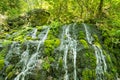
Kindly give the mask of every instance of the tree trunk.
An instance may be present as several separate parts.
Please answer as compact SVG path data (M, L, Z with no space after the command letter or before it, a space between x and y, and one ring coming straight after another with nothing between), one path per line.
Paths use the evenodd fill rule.
M100 0L99 6L98 7L98 11L96 16L97 18L101 18L102 16L102 11L104 0Z

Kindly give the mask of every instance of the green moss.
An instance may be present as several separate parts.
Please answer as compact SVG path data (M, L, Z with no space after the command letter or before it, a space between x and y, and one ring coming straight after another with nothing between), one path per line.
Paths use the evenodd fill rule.
M54 46L57 47L60 45L60 39L56 38L54 40Z
M55 61L55 59L54 58L50 56L49 58L48 56L48 59L50 63Z
M4 58L6 54L8 49L8 45L11 44L11 41L5 40L2 42L2 46L3 48L0 52L0 69L1 71L4 66Z
M36 9L32 10L27 13L29 15L27 16L31 16L29 18L29 22L30 22L32 26L37 26L42 25L46 23L47 23L47 21L50 15L49 13L41 9Z
M104 42L105 44L109 44L111 41L111 39L106 37L105 41Z
M104 73L106 80L114 80L115 79L115 75L114 75L111 73L104 72L106 73Z
M37 29L40 33L43 27L41 26L36 26Z
M96 67L96 58L94 54L89 52L84 54L86 61L85 59L85 63L84 61L86 68L87 66L91 69L95 69Z
M97 42L94 43L97 47L102 48L101 44Z
M112 62L111 59L110 55L106 54L105 50L104 52L103 50L104 55L105 53L106 59L110 64Z
M0 60L0 69L1 71L4 66L4 60L2 60L4 59Z
M117 71L116 65L115 67L114 65L111 69L111 70L112 73L116 73Z
M6 52L7 54L7 49L5 47L0 53L0 59L4 59Z
M95 80L96 78L95 70L91 70L86 68L87 69L83 70L82 75L82 80Z
M89 48L88 43L83 39L81 39L80 42L80 44L81 42L84 47L85 48Z
M46 62L43 62L42 66L44 70L47 70L48 71L50 67L50 63L48 61L44 61Z
M79 34L79 39L85 39L85 33L82 31L80 31Z
M3 46L5 47L12 43L12 41L8 40L4 40L2 43Z
M15 72L13 71L11 72L9 72L8 76L7 74L7 79L12 79L12 78L15 74Z
M32 37L31 36L27 36L26 39L27 40L32 40Z
M99 42L98 36L95 34L94 33L93 37L96 42Z
M63 25L58 21L52 21L51 25L50 23L51 28L57 28L61 25Z
M7 74L12 71L12 70L14 66L13 65L9 65L6 69L6 71L5 71Z
M62 69L63 64L63 60L61 56L58 61L59 67L61 67Z
M5 34L3 32L1 36L0 34L0 39L5 39Z
M50 40L45 40L44 46L45 44L45 49L44 50L47 55L50 55L54 50L56 48L60 45L60 40L57 38Z
M17 36L19 37L14 38L14 41L18 41L23 42L24 36L22 35Z
M51 39L50 40L58 37L58 33L60 32L57 31L60 31L56 28L51 28L47 37L47 39Z
M48 56L50 56L54 49L54 46L47 44L44 50L45 54Z

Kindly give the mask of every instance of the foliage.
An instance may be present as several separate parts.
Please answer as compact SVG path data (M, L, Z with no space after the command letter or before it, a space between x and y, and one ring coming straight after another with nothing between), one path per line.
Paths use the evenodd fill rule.
M13 65L9 65L9 67L8 65L5 72L7 73L7 74L12 71L12 70L14 66Z
M94 44L101 48L103 47L106 50L108 50L108 53L106 52L103 53L106 55L106 59L107 63L109 63L108 67L109 73L105 73L106 77L107 76L106 80L113 80L113 76L116 76L111 73L111 72L115 73L116 71L118 72L118 76L120 76L120 53L120 9L119 4L120 6L120 0L0 0L0 14L2 14L6 16L8 16L8 22L12 22L13 23L12 27L9 27L9 31L7 28L7 31L2 28L1 27L3 27L3 25L0 25L0 35L0 39L5 39L10 41L5 41L2 44L5 48L0 51L0 69L1 71L4 66L4 59L5 55L7 52L7 47L11 42L11 41L24 42L27 40L38 40L38 38L34 39L31 36L27 35L29 31L33 29L30 27L36 27L40 33L42 31L42 27L39 25L50 25L50 30L47 39L45 42L43 52L45 52L44 56L44 59L48 59L44 61L42 68L47 71L51 68L51 63L55 61L54 51L60 44L60 40L58 37L58 35L60 31L60 26L71 23L76 22L80 23L84 22L96 25L96 28L101 32L101 36L100 37L102 45L100 45L100 42L96 34L93 35L94 40ZM96 78L94 70L87 69L84 69L82 72L83 80L92 80ZM89 65L89 61L92 64L89 66L93 69L94 69L96 65L95 63L95 59L94 55L88 52L84 54L84 57L89 59L90 60L85 60L86 65ZM81 43L84 47L84 48L88 49L90 45L89 45L85 39L85 34L83 31L79 31L79 42L77 43ZM12 68L8 66L6 73L8 73L7 76L10 80L13 76L15 71L12 71ZM61 57L58 61L58 66L62 67L63 65L63 61ZM4 23L4 28L8 27L9 23L4 22L6 23ZM39 10L42 10L46 12L41 14L40 14ZM28 24L32 24L29 27ZM28 14L26 16L25 12L26 13ZM93 76L93 77L90 76L94 75ZM51 14L46 14L49 13ZM110 66L113 65L115 66Z
M47 40L45 42L45 52L48 56L51 55L52 51L54 51L54 49L58 47L60 44L60 40L56 38L57 39Z
M87 68L82 72L83 78L82 80L91 80L96 78L95 71L93 70L87 69Z
M4 58L2 61L0 58L0 72L4 66Z
M12 79L13 76L15 76L15 73L16 72L12 71L8 73L10 74L7 75L7 79Z
M11 17L14 16L14 17L18 15L20 12L19 8L20 10L20 3L19 5L20 1L21 0L0 0L0 11L1 9L0 13L5 14L6 14Z
M44 62L42 66L43 66L43 69L48 70L50 67L50 62L49 64L46 60L46 62Z
M84 47L85 48L89 48L89 46L87 42L85 40L81 39L80 42L80 44L81 42Z

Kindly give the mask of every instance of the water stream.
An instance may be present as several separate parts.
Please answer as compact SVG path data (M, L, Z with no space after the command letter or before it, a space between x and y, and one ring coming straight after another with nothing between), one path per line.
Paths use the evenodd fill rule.
M25 41L22 43L15 41L13 41L9 48L8 52L6 56L5 61L6 68L12 65L14 65L14 69L13 67L10 72L10 69L4 79L7 80L11 79L12 80L39 80L37 79L41 80L105 80L109 79L109 76L111 73L109 74L107 70L108 68L111 69L110 66L112 65L108 65L107 62L108 62L101 45L100 46L99 41L96 41L95 43L95 38L93 35L97 33L93 32L92 33L92 28L89 26L85 24L80 25L80 26L75 24L71 24L69 25L65 25L61 27L62 29L60 30L61 32L57 38L55 39L53 36L53 34L51 35L51 31L54 29L48 29L50 28L45 26L40 30L39 30L36 28L30 28L32 29L30 32L28 31L26 36L24 38ZM10 79L8 75L14 70L16 70L12 73L14 73L14 76L11 78ZM45 53L45 50L50 50L49 54ZM29 36L33 39L29 40L27 40L27 36L28 38ZM57 44L59 44L57 47L55 47L53 46ZM60 39L60 44L56 41L58 40L59 41ZM44 46L44 42L47 43ZM52 36L52 38L49 38L50 36ZM107 74L108 76L106 76L106 72ZM48 39L47 36L49 36ZM116 78L113 79L116 80ZM38 71L37 73L35 72ZM49 35L48 34L49 31ZM59 63L59 67L58 65ZM56 67L57 65L57 69ZM113 78L112 79L110 78L112 80Z
M46 29L40 33L39 38L41 40L38 41L34 41L34 44L36 42L38 45L36 51L37 52L34 52L31 56L30 53L29 49L31 42L32 44L32 41L28 41L26 42L27 46L26 50L21 54L20 63L24 64L22 65L22 69L21 72L17 73L19 74L13 79L16 80L27 80L25 79L26 75L32 74L32 69L33 71L36 66L37 66L39 59L41 53L39 49L40 49L41 45L43 45L45 40L46 40L49 30L49 28L48 28ZM9 54L6 58L6 61L8 57L11 57L9 55L13 56L10 54L13 53L13 50L12 49L18 50L15 48L17 47L13 45L15 45L15 41L11 46L11 48L8 54ZM34 31L32 35L33 38L37 37L36 36L37 29L34 29ZM20 51L15 51L18 52ZM7 80L7 76L6 79Z
M40 45L45 43L44 42L46 39L48 34L49 28L48 29L42 32L41 32L39 37L41 38L38 44L36 52L34 54L33 53L30 58L28 58L30 55L29 54L28 46L26 50L26 51L23 52L21 58L21 62L25 63L24 64L24 65L21 72L20 72L14 80L20 80L20 78L23 80L25 80L25 76L28 74L31 74L31 72L35 67L37 64L39 59L37 58L40 57L39 53L40 55L39 50L39 48L42 46ZM36 29L35 32L36 34Z
M67 60L68 53L69 54L73 54L73 59L74 63L73 61L74 69L74 80L76 80L77 76L76 67L76 61L77 51L76 53L77 41L74 39L73 39L70 33L70 29L68 28L70 28L69 24L68 26L64 26L63 29L63 31L61 41L60 50L63 50L64 52L64 56L63 61L64 59L64 65L65 73L64 80L69 80L68 69L67 63L68 65Z
M33 39L37 38L36 37L37 32L37 28L34 28L31 36L32 36Z
M92 45L94 49L96 58L97 59L96 62L97 66L96 67L96 76L97 76L96 80L105 80L103 79L104 75L104 71L105 73L107 69L106 59L105 61L105 55L103 55L103 52L100 46L93 43L91 42L94 40L90 32L89 31L88 26L85 24L83 24L83 25L85 29L86 34L86 38L88 42L88 43Z

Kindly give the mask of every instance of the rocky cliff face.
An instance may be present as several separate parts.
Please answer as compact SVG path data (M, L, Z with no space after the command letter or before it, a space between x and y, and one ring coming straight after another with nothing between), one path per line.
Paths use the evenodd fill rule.
M89 26L86 24L78 24L74 23L72 24L61 26L40 26L24 28L19 29L15 29L10 32L6 36L5 35L1 41L1 48L2 46L0 53L0 61L1 79L14 80L22 80L20 79L27 80L31 79L34 80L117 80L116 73L117 73L116 69L117 70L112 62L112 61L115 57L111 55L109 55L109 51L105 49L103 44L102 44L100 36L98 36L102 34L93 26Z

